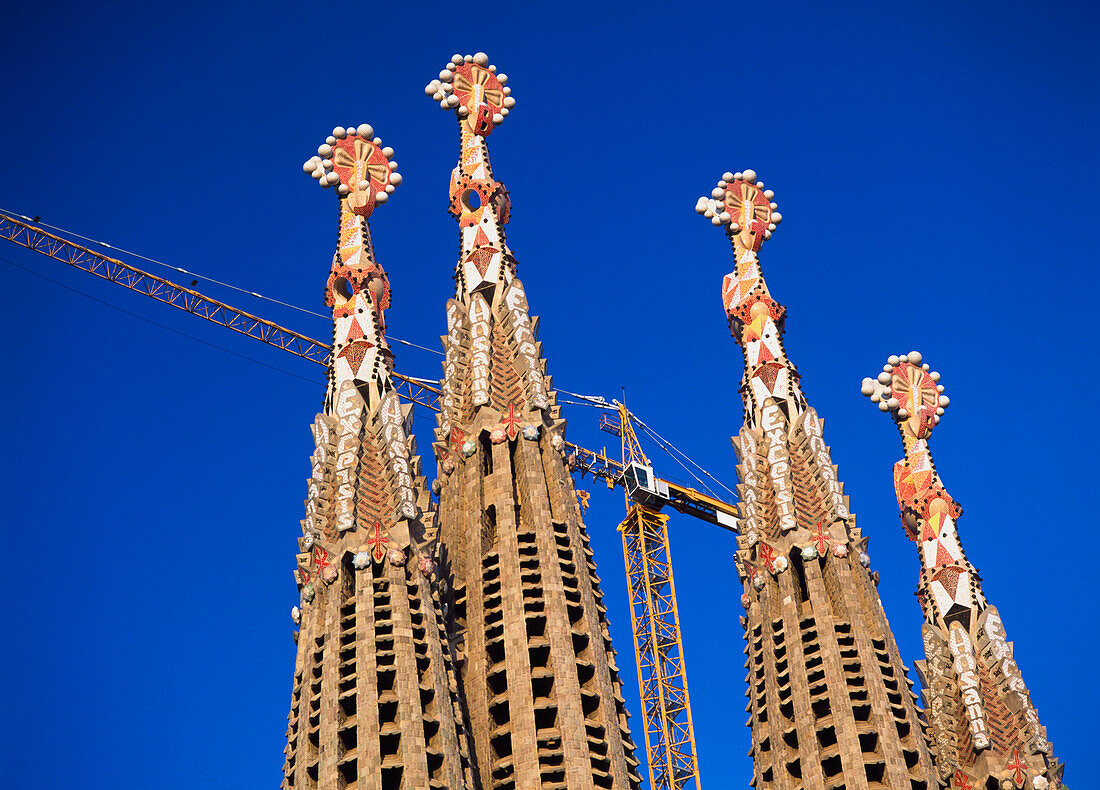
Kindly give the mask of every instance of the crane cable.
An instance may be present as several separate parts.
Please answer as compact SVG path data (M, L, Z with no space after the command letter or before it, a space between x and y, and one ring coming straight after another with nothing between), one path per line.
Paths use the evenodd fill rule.
M165 268L251 296L255 298L285 307L326 320L331 320L331 317L297 305L260 294L260 293L176 266L164 262L51 224L35 218L0 208L0 213L5 214L12 218L17 218L32 224L49 228L59 233L74 237L114 252L134 257ZM442 356L442 352L399 338L387 335L387 340Z

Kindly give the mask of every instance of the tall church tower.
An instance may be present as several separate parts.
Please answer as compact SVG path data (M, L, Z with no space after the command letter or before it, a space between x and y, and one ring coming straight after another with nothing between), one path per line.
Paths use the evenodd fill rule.
M282 788L374 790L472 790L476 787L452 655L442 611L433 518L410 428L411 406L401 406L391 379L393 358L385 339L384 311L390 304L390 287L385 271L374 259L367 219L401 181L388 149L368 124L352 128L338 127L303 168L324 187L332 187L340 199L338 242L325 292L325 304L333 310L334 333L324 410L313 422L315 448L295 575L302 596L293 614L300 621Z
M927 660L916 665L924 681L932 748L940 778L953 790L1053 790L1061 787L1063 767L1055 758L1016 663L997 609L986 602L977 572L964 553L956 526L963 509L947 493L938 475L928 447L928 438L949 404L938 373L931 371L918 352L890 357L877 379L865 378L861 391L894 419L901 434L906 456L894 465L895 489L906 534L918 547L921 568L917 593L925 618L922 632Z
M699 199L696 209L728 234L736 267L723 281L723 302L733 335L743 350L745 370L740 389L744 405L744 425L733 443L737 451L742 532L738 538L738 564L746 588L743 596L748 692L755 789L819 788L927 790L937 784L910 682L876 592L877 574L870 573L867 541L855 524L822 434L822 421L803 395L796 370L785 354L782 341L785 308L771 297L756 255L781 219L771 193L750 169L742 173L726 173L708 198Z
M626 790L641 784L596 569L562 450L564 431L523 287L503 232L511 210L507 190L493 175L485 140L515 105L506 78L482 54L455 57L426 88L427 94L457 115L460 138L459 160L450 183L450 213L459 222L461 251L455 274L456 296L447 305L444 376L435 450L440 469L439 540L446 546L454 579L454 618L464 644L462 672L482 787L503 790L612 788Z

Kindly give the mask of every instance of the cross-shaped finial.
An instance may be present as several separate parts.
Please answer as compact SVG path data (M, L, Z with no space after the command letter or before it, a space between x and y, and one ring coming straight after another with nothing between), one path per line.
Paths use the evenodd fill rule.
M752 169L736 173L726 172L713 190L710 198L700 197L696 205L696 212L711 220L714 226L725 226L726 232L738 247L758 252L764 240L769 239L783 217L776 209L778 204L772 202L774 195L773 190L765 190L763 182L757 180L757 174Z
M332 133L318 149L317 154L303 164L303 169L325 188L334 186L341 199L347 199L349 207L357 215L369 217L376 205L385 203L403 179L397 171L397 163L392 161L394 150L389 147L383 147L381 138L374 136L373 126L364 123L356 127L335 127Z
M889 412L905 434L917 439L925 439L940 419L950 402L940 381L940 373L929 370L929 365L922 362L922 355L915 350L907 354L889 357L877 379L865 378L860 392L876 403L881 411Z
M490 64L488 56L482 51L472 55L454 55L438 77L425 87L425 93L439 103L443 109L455 111L464 125L475 135L488 136L496 126L501 124L515 104L515 99L511 97L511 89L506 86L508 76L497 72L497 67Z

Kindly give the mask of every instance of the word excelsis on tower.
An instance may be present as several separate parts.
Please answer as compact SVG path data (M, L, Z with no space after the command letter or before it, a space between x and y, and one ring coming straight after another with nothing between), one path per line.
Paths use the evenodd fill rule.
M400 404L391 378L393 357L386 343L384 313L390 302L390 281L374 257L367 220L401 182L392 155L367 123L356 127L337 127L303 168L324 187L333 187L339 199L339 236L323 300L332 310L334 333L324 410L313 423L315 445L295 575L301 594L301 608L291 613L300 624L282 788L476 788L452 649L440 600L440 580L433 514L410 429L411 405Z
M744 406L744 424L733 444L737 452L742 533L738 537L737 561L743 581L749 706L755 788L883 787L928 790L934 787L933 769L911 685L876 592L877 576L868 570L867 540L856 526L822 433L822 422L801 393L797 371L782 347L785 308L772 298L759 267L758 253L780 220L772 194L751 170L724 174L709 197L700 198L695 209L725 231L733 248L735 270L723 279L722 298L731 329L744 354L745 371L740 390Z
M917 594L925 617L922 632L927 660L916 665L924 680L930 740L939 775L952 789L1017 788L1044 790L1061 787L1063 766L1056 760L1013 655L999 612L986 602L976 570L964 553L956 525L963 510L944 488L931 457L928 439L950 402L938 375L916 352L890 357L876 379L864 378L862 392L895 420L903 441L905 457L894 465L895 490L906 535L918 546L921 568Z
M447 551L454 580L452 610L462 654L461 676L482 787L520 790L638 788L641 782L593 555L563 453L564 429L515 261L503 234L510 210L507 190L492 172L486 140L514 106L506 78L482 54L455 56L425 92L457 117L460 138L459 161L450 178L449 210L460 226L461 250L455 273L456 295L446 306L444 378L434 447L439 467L439 536Z

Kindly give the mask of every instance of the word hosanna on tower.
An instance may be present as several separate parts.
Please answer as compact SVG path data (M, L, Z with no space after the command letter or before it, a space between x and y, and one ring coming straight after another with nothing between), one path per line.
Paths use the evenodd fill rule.
M282 787L375 790L632 790L643 785L592 550L571 474L572 454L515 257L505 241L510 196L491 168L487 140L515 106L507 78L480 53L453 57L425 91L458 121L459 150L449 189L449 209L461 235L455 294L443 308L447 326L433 450L438 476L429 487L411 428L411 405L400 399L385 324L391 285L373 249L367 221L402 182L392 154L369 124L335 128L303 169L338 197L339 231L323 299L332 312L333 336L324 406L312 425L315 443L295 575L301 601L291 610L298 630ZM735 267L721 285L725 313L744 358L744 423L735 439L739 483L737 572L742 580L753 774L746 784L759 789L1056 790L1063 776L1020 674L997 610L987 603L955 529L961 508L945 493L929 454L927 438L948 403L938 378L915 352L891 360L862 390L898 423L906 453L893 472L905 530L919 548L926 710L921 710L879 599L866 546L822 434L822 421L810 405L782 343L785 309L768 291L757 253L781 219L772 193L748 171L726 174L696 208L730 238ZM700 789L698 772L655 768L662 758L646 736L652 790ZM659 729L662 710L645 710Z

